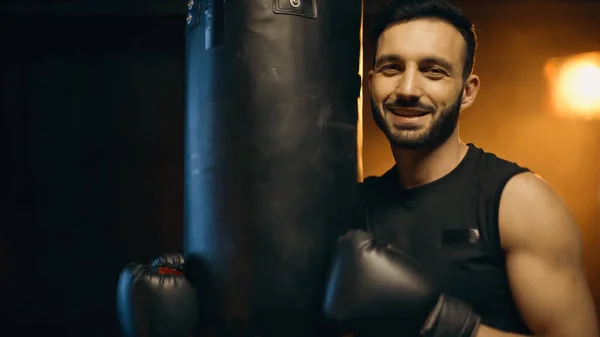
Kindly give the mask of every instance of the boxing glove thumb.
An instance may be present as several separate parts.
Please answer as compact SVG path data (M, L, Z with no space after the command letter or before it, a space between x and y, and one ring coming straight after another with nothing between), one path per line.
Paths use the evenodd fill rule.
M133 263L126 266L120 276L117 289L117 313L123 336L128 337L190 337L198 317L198 307L196 290L183 274L185 264L184 257L177 253L162 255L150 264L141 264Z

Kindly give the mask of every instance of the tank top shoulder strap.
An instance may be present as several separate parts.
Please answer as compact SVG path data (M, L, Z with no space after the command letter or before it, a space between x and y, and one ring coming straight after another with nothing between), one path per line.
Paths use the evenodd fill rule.
M499 229L499 212L500 200L505 187L509 180L520 173L530 172L530 170L515 163L500 158L494 154L477 147L473 144L468 144L469 151L464 164L464 173L477 188L480 195L478 209L480 228L481 234L487 242L491 244L493 249L503 257Z

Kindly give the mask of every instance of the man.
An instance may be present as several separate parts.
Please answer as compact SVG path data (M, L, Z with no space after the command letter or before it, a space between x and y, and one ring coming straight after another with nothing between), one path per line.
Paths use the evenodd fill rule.
M460 112L473 104L480 86L480 79L472 73L476 49L475 31L470 21L456 8L442 0L410 1L393 1L376 19L375 30L376 52L374 70L368 73L374 120L389 139L396 165L381 177L370 177L364 181L366 227L371 234L342 239L361 252L360 259L347 254L344 258L352 263L338 262L329 285L324 312L339 319L384 315L397 317L392 323L398 336L411 336L409 325L415 323L424 336L455 336L498 337L529 335L548 337L598 337L594 305L582 271L580 234L572 216L556 193L538 176L528 170L460 140L458 125ZM395 252L387 245L368 245L369 238L387 242L403 252ZM428 280L433 280L441 290L436 294ZM355 279L349 287L347 279Z

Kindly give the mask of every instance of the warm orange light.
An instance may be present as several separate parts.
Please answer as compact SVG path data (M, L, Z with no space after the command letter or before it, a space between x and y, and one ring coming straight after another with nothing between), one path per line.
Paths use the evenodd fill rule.
M358 73L360 77L361 81L361 85L359 95L357 99L358 112L357 133L357 181L362 182L364 177L363 176L363 163L362 159L363 145L363 91L362 87L363 71L363 34L364 0L361 4L361 22L359 32L360 45L359 66Z
M600 118L600 53L585 53L561 60L553 59L546 64L545 70L546 76L550 83L551 97L553 108L557 114L564 116L568 116L584 118Z

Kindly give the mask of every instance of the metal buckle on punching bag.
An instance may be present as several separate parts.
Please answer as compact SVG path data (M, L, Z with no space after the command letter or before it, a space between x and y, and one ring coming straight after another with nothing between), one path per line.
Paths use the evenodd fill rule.
M188 0L187 4L186 27L186 33L191 29L195 27L199 24L199 13L201 0Z
M287 14L301 16L303 17L317 19L317 7L316 0L273 0L273 9L274 13L281 14Z
M226 36L225 31L225 0L188 0L188 12L186 20L187 25L186 32L200 24L200 16L202 12L205 32L205 50L211 49L225 43Z

